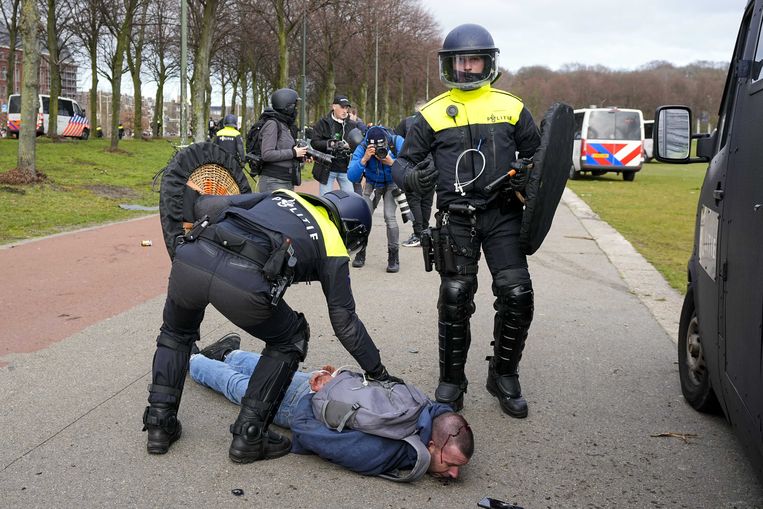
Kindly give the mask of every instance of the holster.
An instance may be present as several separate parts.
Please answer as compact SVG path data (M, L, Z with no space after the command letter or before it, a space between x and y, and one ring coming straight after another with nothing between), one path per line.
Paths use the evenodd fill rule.
M271 282L271 288L270 292L271 300L271 306L276 307L283 296L286 290L291 284L294 278L294 271L297 261L290 237L285 239L281 246L273 252L263 268L263 273L267 279Z

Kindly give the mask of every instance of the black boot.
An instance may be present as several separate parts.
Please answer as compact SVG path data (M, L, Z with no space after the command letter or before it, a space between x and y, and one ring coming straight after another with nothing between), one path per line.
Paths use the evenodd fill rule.
M359 250L356 255L355 258L352 263L352 266L356 268L360 268L364 266L365 265L366 253L366 248L365 246Z
M501 409L507 414L516 418L525 418L528 414L528 404L522 395L518 372L518 366L520 362L528 333L528 326L521 325L517 326L496 314L494 333L494 357L487 357L490 361L486 385L487 390L498 399Z
M181 422L177 418L177 410L174 405L167 403L154 403L146 407L143 418L143 422L144 426L143 431L148 431L147 446L147 452L151 454L165 454L168 450L171 444L181 436L182 430Z
M236 463L249 463L257 461L277 458L288 454L292 444L288 438L277 433L273 430L269 430L261 409L255 408L242 404L240 413L235 423L229 428L233 435L233 439L229 449L229 458ZM265 404L259 403L253 403L259 406Z
M469 320L456 323L449 323L438 321L439 335L439 364L440 374L439 383L435 393L435 398L438 402L450 405L455 412L462 411L464 395L467 391L468 382L464 370L470 341Z
M399 249L400 248L397 247L388 249L388 265L385 272L392 273L397 273L399 270Z

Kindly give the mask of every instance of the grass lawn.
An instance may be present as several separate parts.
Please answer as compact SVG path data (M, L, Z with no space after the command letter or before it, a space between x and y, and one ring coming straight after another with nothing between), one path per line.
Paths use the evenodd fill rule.
M580 180L568 181L568 186L602 218L628 239L641 254L661 272L671 286L684 293L686 284L686 266L692 251L697 202L704 177L707 164L675 165L655 163L646 163L633 182L624 182L621 177L611 173L600 177L583 176Z

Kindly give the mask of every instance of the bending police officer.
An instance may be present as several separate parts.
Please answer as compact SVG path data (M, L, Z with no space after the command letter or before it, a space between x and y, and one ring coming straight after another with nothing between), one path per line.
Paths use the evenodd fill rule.
M527 165L514 159L532 157L540 142L539 132L529 112L516 96L490 87L497 75L497 49L489 32L479 25L467 24L456 27L448 34L439 53L440 79L450 90L427 103L407 134L403 150L393 166L393 177L406 190L424 195L436 186L438 211L431 237L435 265L441 277L438 305L439 364L440 374L435 396L437 401L461 408L468 383L464 371L471 338L469 320L475 309L473 297L477 289L478 259L483 251L493 280L492 290L495 297L494 354L490 360L486 387L498 400L503 411L513 417L526 418L528 409L519 384L518 368L533 313L533 291L526 258L520 249L519 236L523 207L513 190L523 190L527 180ZM493 194L485 192L484 186L515 167L518 173L508 181L509 190ZM424 159L432 152L434 168Z
M228 456L235 462L246 463L283 456L290 450L290 440L269 428L298 364L306 357L310 332L307 320L288 306L282 296L291 282L320 281L328 307L328 314L336 336L368 376L380 380L400 381L390 376L382 363L378 349L355 312L355 305L350 287L348 250L355 250L365 243L371 226L371 212L365 200L356 194L337 191L319 197L283 190L272 194L261 193L231 196L199 196L194 203L195 216L200 218L175 251L160 331L154 356L148 402L143 418L148 453L163 454L181 436L182 428L177 416L192 347L200 338L199 329L207 305L211 304L237 326L266 343L261 359L248 384L238 417L230 429L233 437Z

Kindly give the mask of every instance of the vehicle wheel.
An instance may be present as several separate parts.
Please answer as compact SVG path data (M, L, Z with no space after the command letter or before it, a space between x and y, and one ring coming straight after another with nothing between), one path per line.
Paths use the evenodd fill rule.
M631 171L627 172L623 172L622 174L624 182L625 181L634 181L636 175L636 171Z
M694 300L692 287L689 286L682 308L679 328L678 347L678 358L680 379L683 396L694 409L703 412L714 413L719 410L719 405L710 383L710 378L704 356L704 347L700 333Z
M573 164L570 169L569 175L569 179L572 180L576 180L580 178L580 172L575 170L575 168Z
M89 131L88 129L84 129L82 133L80 139L85 140L87 140L89 137Z
M606 172L607 171L599 170L595 170L591 172L592 175L596 177L604 175Z

